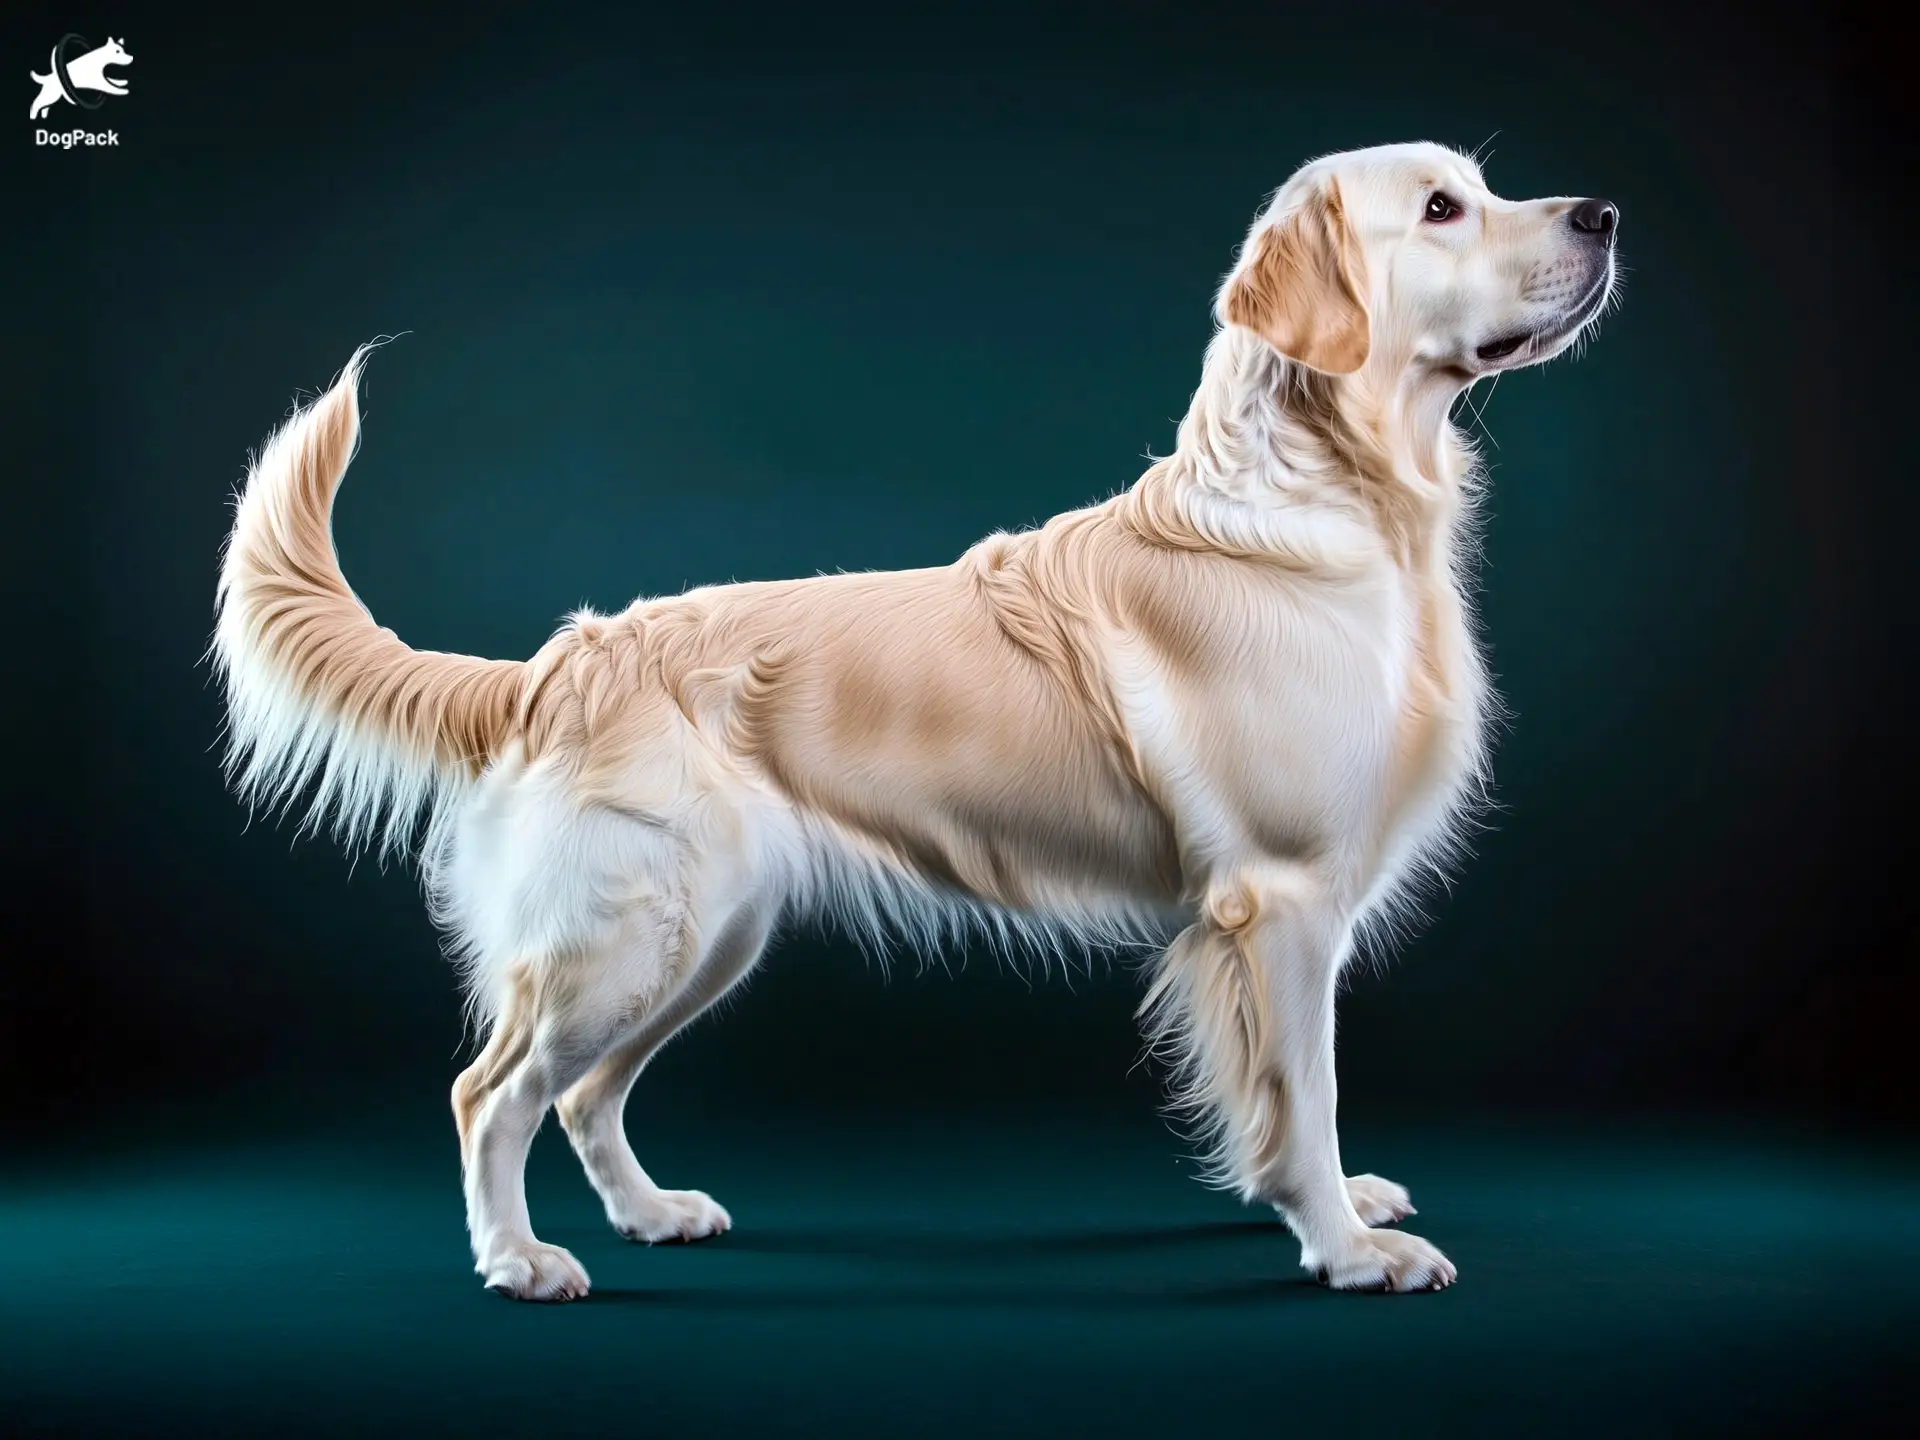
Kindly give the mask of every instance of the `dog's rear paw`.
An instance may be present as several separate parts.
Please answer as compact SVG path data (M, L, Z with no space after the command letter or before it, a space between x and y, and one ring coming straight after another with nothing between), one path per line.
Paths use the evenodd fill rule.
M615 1229L628 1240L650 1244L668 1241L691 1242L724 1233L731 1228L731 1218L725 1209L704 1192L661 1190L634 1202L621 1214L609 1214Z
M1444 1289L1458 1278L1455 1266L1438 1248L1418 1237L1403 1232L1370 1230L1359 1233L1339 1255L1303 1258L1303 1263L1324 1283L1337 1290L1384 1291L1398 1293Z
M538 1302L563 1303L587 1296L590 1286L589 1277L577 1260L565 1249L535 1241L523 1244L501 1247L480 1261L476 1268L483 1278L487 1288L515 1299Z
M1361 1220L1370 1227L1389 1225L1417 1212L1405 1187L1371 1174L1347 1177L1345 1183L1351 1200Z

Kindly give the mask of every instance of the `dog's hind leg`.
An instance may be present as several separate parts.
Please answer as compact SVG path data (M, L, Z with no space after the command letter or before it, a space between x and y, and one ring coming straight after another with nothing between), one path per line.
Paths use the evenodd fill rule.
M513 966L505 975L504 991L481 1052L455 1081L451 1095L463 1171L469 1168L469 1143L478 1111L487 1098L525 1056L530 1043L533 1014L533 972L527 965Z
M568 1251L539 1241L532 1231L525 1195L524 1168L531 1141L548 1108L654 1009L667 1003L690 975L695 944L683 907L660 900L640 905L613 934L593 945L542 957L508 971L511 988L483 1055L455 1087L456 1115L468 1117L463 1153L469 1229L478 1270L489 1288L526 1300L570 1300L586 1295L590 1283L584 1270Z
M625 1133L622 1117L628 1095L647 1062L672 1036L716 1003L751 969L765 947L776 908L770 903L744 906L725 926L684 988L621 1042L559 1099L557 1114L614 1228L628 1239L650 1243L666 1240L690 1241L725 1232L732 1225L728 1212L704 1192L661 1189L641 1166Z
M30 119L41 119L48 113L53 105L64 98L64 93L59 83L53 74L43 75L30 71L30 78L42 87L30 110Z

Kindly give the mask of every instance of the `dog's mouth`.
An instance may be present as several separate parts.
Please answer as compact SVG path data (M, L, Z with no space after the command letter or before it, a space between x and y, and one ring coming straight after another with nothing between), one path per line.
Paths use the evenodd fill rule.
M1476 358L1484 365L1491 367L1516 358L1522 365L1547 358L1595 317L1604 306L1611 287L1613 269L1610 263L1597 276L1587 295L1562 318L1550 326L1517 332L1480 345L1475 352Z

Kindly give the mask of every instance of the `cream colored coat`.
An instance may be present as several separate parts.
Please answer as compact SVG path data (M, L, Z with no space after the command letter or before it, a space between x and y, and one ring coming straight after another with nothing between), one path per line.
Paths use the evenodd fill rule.
M1576 201L1500 201L1465 156L1424 144L1335 156L1301 170L1257 220L1217 305L1221 323L1174 451L1124 494L1024 533L991 535L947 567L706 588L605 616L578 614L526 663L420 653L374 625L339 574L329 508L358 436L358 354L332 389L272 439L249 476L224 562L215 653L229 693L237 782L256 800L311 794L349 839L405 843L426 814L424 860L437 914L455 938L488 1043L455 1089L477 1266L490 1285L523 1298L570 1299L588 1287L577 1261L532 1235L519 1174L534 1127L555 1102L614 1225L640 1239L711 1234L731 1222L710 1196L653 1185L620 1131L625 1093L652 1050L746 973L781 915L834 916L863 936L933 943L955 926L1040 945L1169 938L1144 1007L1194 1115L1212 1129L1219 1178L1277 1207L1302 1241L1304 1263L1340 1287L1440 1288L1455 1271L1425 1240L1376 1227L1411 1210L1400 1186L1342 1172L1334 1120L1333 995L1357 933L1445 851L1479 779L1489 693L1461 583L1474 468L1448 410L1477 377L1558 354L1613 293L1612 239L1568 219Z

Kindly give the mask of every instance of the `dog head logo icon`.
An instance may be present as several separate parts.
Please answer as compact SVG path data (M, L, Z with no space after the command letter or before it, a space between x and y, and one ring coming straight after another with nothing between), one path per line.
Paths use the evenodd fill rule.
M30 78L41 88L30 110L30 119L42 119L54 105L68 101L87 111L100 107L105 95L121 96L129 93L126 81L107 75L108 69L130 64L133 59L119 40L110 37L105 45L91 48L84 37L70 33L53 46L50 55L50 74L30 73Z

